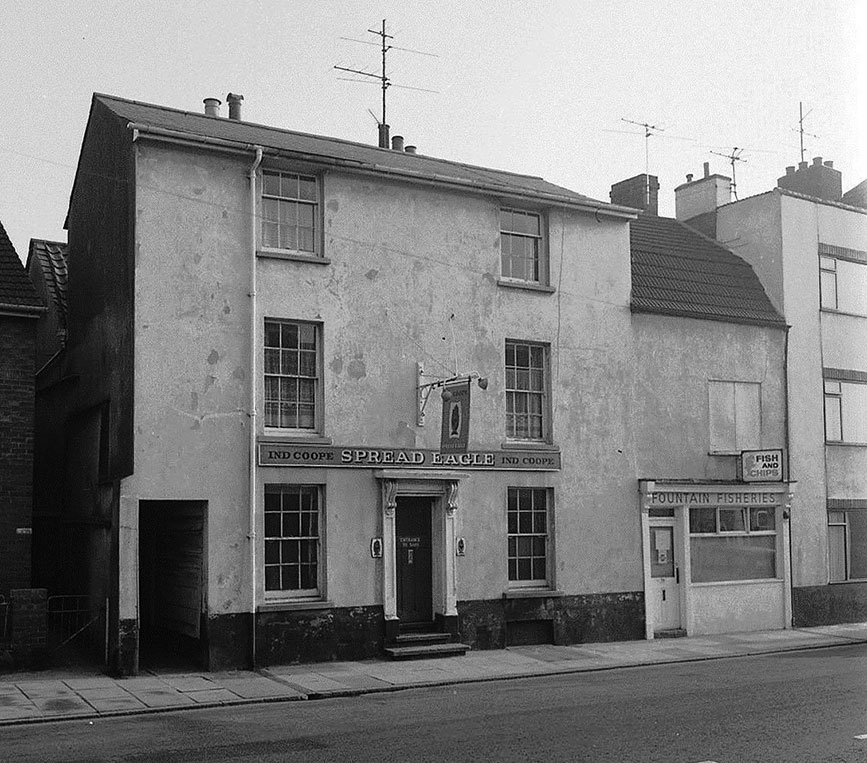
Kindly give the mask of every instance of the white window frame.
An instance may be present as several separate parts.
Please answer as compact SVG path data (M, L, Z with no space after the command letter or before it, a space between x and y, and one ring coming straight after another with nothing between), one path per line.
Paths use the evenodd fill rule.
M265 431L297 434L303 436L319 435L322 431L323 374L322 369L322 324L317 322L265 317L263 329L263 364L262 368L263 392L262 396L263 424ZM284 426L268 422L271 415L270 405L277 404L302 405L300 392L302 380L312 380L313 396L313 426ZM302 354L312 352L301 348L283 347L282 342L282 326L291 326L312 328L315 340L315 363L314 376L300 373L300 362ZM295 399L284 399L278 394L277 398L268 396L269 386L273 387L274 381L269 385L269 380L276 380L278 388L283 386L281 380L286 380L287 386L297 379L299 393ZM298 351L298 374L283 373L283 352L289 353ZM281 346L268 345L268 332L269 324L281 326ZM278 372L269 371L269 352L277 350L280 358L280 368Z
M707 385L709 453L713 455L739 455L742 451L762 448L762 383L753 381L710 379ZM726 414L724 423L730 420L733 430L728 437L720 430L720 411ZM756 410L751 414L746 408L749 402L748 395L753 396Z
M263 500L263 534L261 562L262 585L266 599L321 600L325 598L325 561L323 552L325 535L324 486L319 484L305 483L266 483L264 487ZM316 502L317 530L315 536L309 532L305 534L299 529L298 535L286 534L274 535L268 533L269 516L272 512L267 510L268 496L274 494L275 490L282 496L296 492L301 496L306 491L314 494ZM269 568L292 566L293 562L285 562L282 557L283 549L286 543L299 543L299 579L303 543L312 541L316 552L316 586L305 588L297 588L286 587L268 588ZM277 562L268 562L269 555L274 552L268 547L270 543L279 544L277 549L281 559ZM285 519L283 515L292 513L281 508L280 525ZM299 518L299 526L305 512L301 510Z
M863 404L867 397L867 382L831 378L824 380L824 405L825 441L829 443L837 443L859 445L867 445L867 404Z
M273 253L309 259L323 259L321 208L322 210L322 185L320 176L308 173L271 168L264 168L260 172L259 215L259 250L266 253ZM279 208L281 203L291 204L310 209L312 218L312 249L279 245L279 210L276 220L271 219L272 215L266 210L266 206L270 201ZM297 181L313 181L315 190L312 198L305 198L300 192L293 195L284 195L282 187L284 180L289 181L293 178ZM269 237L266 233L266 225L278 225L278 246L268 242ZM268 177L280 179L280 189L276 194L269 184ZM307 226L295 225L297 235L298 230Z
M828 523L829 583L840 583L866 581L867 577L852 577L851 572L852 567L851 560L851 541L850 514L856 512L865 512L865 509L828 509ZM830 531L831 527L843 527L843 543L842 556L845 568L844 576L841 578L833 576L833 571L830 567L832 553L831 548L832 539ZM843 515L839 516L832 519L832 515Z
M504 386L505 392L506 438L507 442L534 443L552 443L552 431L550 403L550 345L546 343L512 339L506 339L504 362L505 381ZM539 417L541 433L538 437L530 435L524 436L518 434L517 417L523 415L528 417L528 430L532 429L529 425L530 417ZM528 347L528 366L509 365L509 346L514 348L512 353L517 354L517 347ZM542 375L541 389L532 389L532 381L533 371L541 371ZM533 350L540 350L542 359L541 367L533 365ZM527 412L520 411L520 405L514 405L520 399L516 396L526 396ZM530 411L530 404L533 399L538 399L540 408L539 414ZM523 372L527 374L529 386L520 384L519 377ZM510 386L510 373L514 377ZM510 400L513 402L511 411Z
M548 270L547 223L546 216L538 210L525 209L502 206L499 210L498 215L500 235L500 269L501 279L507 282L519 284L529 284L535 286L548 286ZM525 242L534 241L535 253L532 261L536 272L533 278L527 277L526 273L515 275L513 265L518 258L512 256L511 251L505 252L508 241L510 250L513 238ZM505 227L503 223L504 213L512 216L517 215L536 219L538 227L538 233L517 230Z
M837 260L831 256L820 255L820 308L828 310L838 310L837 269Z
M508 486L507 491L506 513L507 523L507 574L509 589L551 589L553 585L553 532L554 494L553 488L533 486ZM529 537L532 546L535 540L544 536L544 552L545 578L530 577L521 579L518 576L520 561L528 559L532 570L533 560L541 557L531 548L530 555L520 553L521 540ZM522 491L530 491L530 499L533 503L530 513L532 526L530 530L522 532L520 528L520 515L522 511L519 503ZM536 495L544 495L545 505L544 513L545 519L545 531L537 531L535 514L540 513L535 507ZM515 533L512 530L510 507L513 493L516 501ZM515 580L511 574L514 560Z

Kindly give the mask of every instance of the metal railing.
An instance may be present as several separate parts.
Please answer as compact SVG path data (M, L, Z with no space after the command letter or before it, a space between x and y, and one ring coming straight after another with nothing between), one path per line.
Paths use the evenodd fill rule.
M89 595L55 595L49 597L47 602L48 618L48 630L54 637L58 647L66 644L86 633L91 629L97 628L99 622L107 610L107 602L96 604Z

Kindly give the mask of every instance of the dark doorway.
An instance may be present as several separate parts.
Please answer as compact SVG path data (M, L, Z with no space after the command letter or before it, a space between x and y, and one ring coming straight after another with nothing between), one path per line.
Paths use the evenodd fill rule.
M397 612L401 625L432 622L431 518L432 514L432 499L416 497L398 497L396 510Z
M207 503L203 501L141 501L139 507L139 582L140 624L139 657L141 669L172 669L205 668L202 626L204 608L204 531Z

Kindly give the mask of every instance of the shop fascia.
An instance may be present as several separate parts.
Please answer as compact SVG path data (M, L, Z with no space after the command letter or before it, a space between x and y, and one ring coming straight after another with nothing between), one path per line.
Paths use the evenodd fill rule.
M725 485L711 484L691 484L687 485L675 482L667 483L663 481L641 480L640 485L643 509L684 507L689 508L719 506L769 507L782 505L789 495L790 486L787 482L763 485L730 484Z
M455 467L483 470L520 470L555 471L560 469L561 461L559 451L502 450L492 451L472 451L465 453L442 453L436 450L333 446L312 446L293 444L260 442L259 447L259 466L373 468L384 466L413 468L411 469Z

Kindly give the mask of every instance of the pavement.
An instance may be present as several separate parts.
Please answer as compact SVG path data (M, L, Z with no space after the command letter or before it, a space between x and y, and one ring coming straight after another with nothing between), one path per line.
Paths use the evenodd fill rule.
M128 678L114 678L98 673L48 671L0 675L0 726L75 719L79 720L184 709L331 698L412 688L606 670L621 668L720 659L867 643L867 622L819 627L665 639L556 646L540 645L468 652L465 656L406 661L370 660L272 666L253 671L178 673L151 672Z

